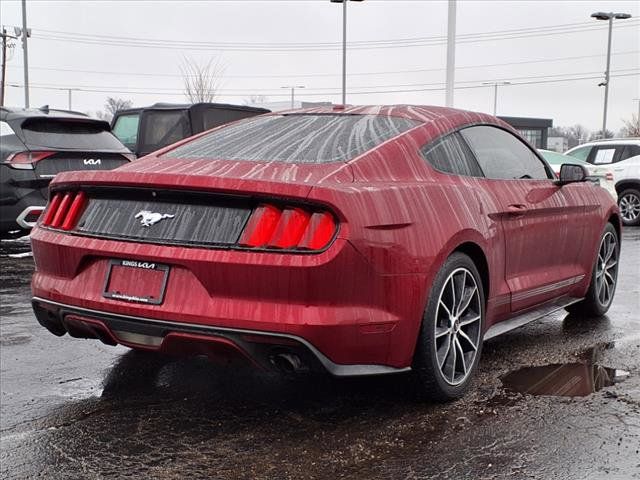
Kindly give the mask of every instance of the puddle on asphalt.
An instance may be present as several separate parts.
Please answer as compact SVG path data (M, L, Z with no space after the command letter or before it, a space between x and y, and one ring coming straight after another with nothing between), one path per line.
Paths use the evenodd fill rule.
M586 396L602 389L613 385L627 378L629 373L623 370L610 368L590 363L571 363L567 364L558 364L536 367L525 367L502 376L501 379L506 388L522 393L534 395L561 396L573 397L578 396Z

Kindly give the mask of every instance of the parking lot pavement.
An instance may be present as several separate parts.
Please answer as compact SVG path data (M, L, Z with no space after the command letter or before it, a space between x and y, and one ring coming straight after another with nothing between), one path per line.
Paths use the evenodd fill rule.
M559 313L486 343L475 388L462 400L442 406L414 402L403 376L338 381L324 377L288 379L245 371L229 371L197 359L181 361L105 346L96 341L54 337L37 324L30 309L29 277L33 266L32 259L20 254L20 247L2 246L1 271L1 349L0 476L7 479L192 478L378 478L499 479L503 478L586 479L640 479L640 228L624 231L619 283L615 301L607 317L593 320ZM583 397L558 396L590 388L593 374L600 391ZM540 375L547 377L551 370L557 375L541 389ZM511 388L549 394L540 396L519 393ZM520 368L555 365L540 372Z

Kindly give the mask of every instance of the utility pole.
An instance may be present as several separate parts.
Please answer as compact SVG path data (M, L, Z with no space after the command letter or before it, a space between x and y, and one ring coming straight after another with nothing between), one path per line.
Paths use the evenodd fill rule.
M447 41L447 53L446 76L446 86L445 105L448 107L453 107L454 103L454 87L455 65L455 48L456 26L456 0L449 0L448 5L448 18Z
M482 85L494 86L494 96L493 115L496 116L497 112L498 87L499 86L504 86L509 85L512 83L507 81L504 81L500 82L483 82Z
M70 88L66 90L68 90L68 110L72 111L72 89Z
M293 109L295 108L295 89L302 89L306 87L304 86L297 85L294 85L290 86L283 86L280 88L286 89L290 89L291 95L290 107Z
M4 106L5 84L7 56L7 35L6 30L3 25L2 30L2 59L1 74L2 76L0 86L0 106Z
M608 105L608 98L610 78L610 69L611 53L612 35L613 23L614 19L626 19L631 18L631 15L626 13L602 12L596 12L590 16L598 20L604 20L608 21L608 37L607 56L605 78L598 86L605 86L604 102L602 134L602 138L606 138L607 109Z
M27 28L26 7L26 0L22 0L22 35L23 55L24 77L25 108L29 108L29 87L28 64L28 48L27 44L28 32Z

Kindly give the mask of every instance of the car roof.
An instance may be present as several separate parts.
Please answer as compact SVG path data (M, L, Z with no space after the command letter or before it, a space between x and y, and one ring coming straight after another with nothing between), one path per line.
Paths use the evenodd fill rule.
M613 138L597 140L586 142L582 144L575 146L567 151L572 151L577 149L581 147L593 146L604 145L614 143L622 145L640 145L640 137L629 137L625 138Z
M334 114L357 115L368 115L391 116L405 118L422 123L451 120L454 127L465 123L487 123L500 125L513 131L513 128L503 121L487 114L446 107L421 105L399 104L397 105L366 105L356 106L346 105L322 106L303 109L289 110L275 112L271 115L308 114Z
M93 119L84 113L74 111L49 108L47 105L39 108L29 108L29 109L13 107L4 107L0 107L0 119L2 120L9 121L18 119L37 118L50 118L81 119L84 121L90 120L101 121L97 119Z
M178 110L195 109L204 107L225 110L238 110L259 113L268 113L271 111L263 108L241 105L225 104L221 103L201 102L192 104L186 103L167 103L159 102L152 105L144 107L138 107L123 109L116 112L117 115L135 113L147 110L164 110L162 111Z

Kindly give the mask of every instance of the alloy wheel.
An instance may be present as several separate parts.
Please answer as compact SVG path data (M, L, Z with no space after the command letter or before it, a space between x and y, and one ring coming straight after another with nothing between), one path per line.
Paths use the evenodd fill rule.
M459 385L468 377L472 370L481 340L482 310L479 289L473 274L465 268L458 268L449 275L440 293L436 315L434 338L437 364L443 379L450 385Z
M617 278L618 252L618 247L617 240L614 234L610 232L606 232L601 241L598 256L596 270L596 294L598 301L603 307L607 307L611 303L615 289Z
M625 222L630 223L636 221L640 215L640 196L633 192L629 192L620 198L619 203L620 212Z

